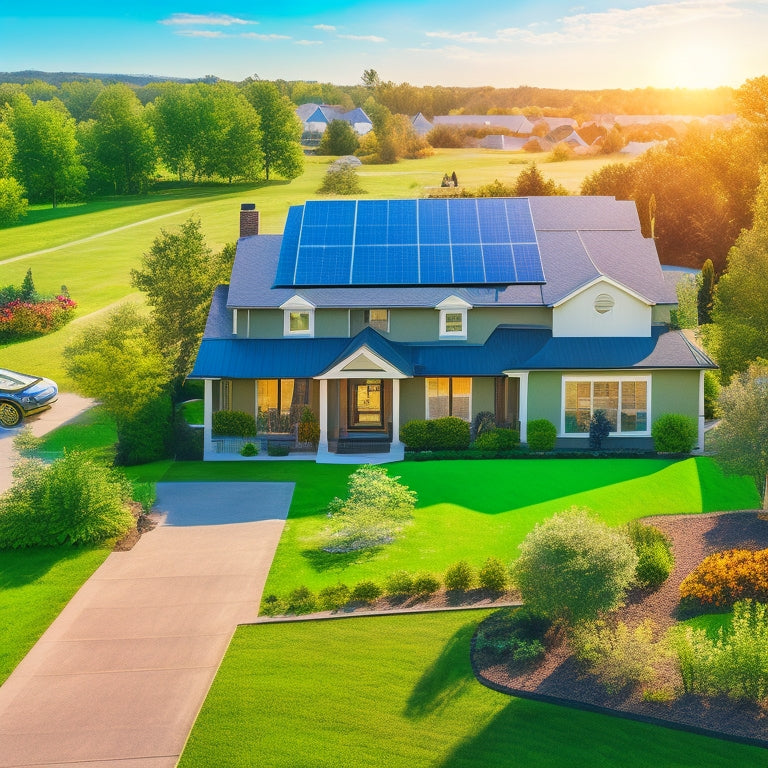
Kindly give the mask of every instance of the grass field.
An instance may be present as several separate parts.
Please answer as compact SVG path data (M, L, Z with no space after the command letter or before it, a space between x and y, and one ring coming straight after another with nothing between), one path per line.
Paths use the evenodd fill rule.
M14 551L0 551L0 661L0 685L4 681L60 612L75 593L109 554L108 548L43 548Z
M297 462L273 463L178 463L171 465L162 480L242 480L297 481L290 513L263 593L282 595L303 583L314 590L341 581L349 585L370 578L380 581L386 574L398 570L441 572L461 558L479 566L491 554L509 562L516 557L518 545L536 523L573 505L588 506L609 524L617 525L640 516L754 508L760 504L753 482L746 478L725 477L710 458L693 458L682 461L626 459L584 460L523 460L406 462L391 466L389 470L418 493L419 500L413 521L400 540L377 550L346 554L328 554L319 549L319 535L326 525L325 507L333 496L345 494L347 476L355 467Z
M61 351L81 323L91 321L97 313L126 299L140 302L143 297L130 286L130 270L138 266L142 254L147 251L161 228L174 229L191 216L199 217L208 243L214 250L238 239L240 202L255 202L260 212L263 233L282 233L288 207L319 196L315 193L332 158L308 156L304 175L290 183L279 181L254 185L173 185L144 196L102 199L84 204L33 210L25 223L3 231L0 241L0 285L20 284L28 268L32 268L36 287L42 293L57 293L64 284L78 305L75 322L49 336L2 347L3 365L52 377L65 391L74 387L62 368ZM364 166L360 171L361 182L370 197L414 197L422 195L425 187L438 186L445 172L455 171L462 185L474 186L495 180L513 182L528 162L538 161L544 174L576 192L583 178L607 162L624 159L620 157L581 158L559 163L546 163L548 155L521 155L489 150L438 150L434 156L385 166ZM19 258L52 247L51 252Z
M180 759L180 768L268 766L272 768L527 768L646 768L755 767L767 764L764 750L611 717L513 698L487 689L474 680L469 661L469 641L484 612L460 612L425 615L377 617L239 627Z

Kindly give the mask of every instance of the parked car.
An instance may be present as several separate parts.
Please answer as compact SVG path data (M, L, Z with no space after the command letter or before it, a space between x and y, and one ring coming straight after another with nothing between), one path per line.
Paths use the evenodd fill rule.
M49 379L0 368L0 427L9 428L17 426L25 417L48 409L57 398L58 390L56 383Z

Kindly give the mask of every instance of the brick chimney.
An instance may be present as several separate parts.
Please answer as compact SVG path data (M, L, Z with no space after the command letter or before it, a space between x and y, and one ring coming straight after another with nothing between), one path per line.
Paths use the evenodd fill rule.
M259 213L256 209L255 204L251 203L241 203L240 220L240 237L247 237L259 234Z

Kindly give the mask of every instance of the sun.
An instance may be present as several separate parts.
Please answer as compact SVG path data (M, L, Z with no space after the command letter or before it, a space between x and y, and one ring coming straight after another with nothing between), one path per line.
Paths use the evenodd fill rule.
M704 88L715 88L729 83L731 78L727 62L732 58L707 42L685 42L660 54L657 62L658 80L668 87L695 89Z

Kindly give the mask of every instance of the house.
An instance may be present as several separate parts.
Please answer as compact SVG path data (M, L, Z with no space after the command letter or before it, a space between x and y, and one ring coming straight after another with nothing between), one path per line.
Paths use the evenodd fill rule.
M441 125L474 128L485 128L496 127L505 129L519 135L530 135L534 126L524 115L475 115L464 114L460 115L434 115L432 122L433 126Z
M479 146L483 148L489 149L511 151L522 151L529 139L524 137L515 137L502 134L491 134L482 138L479 142Z
M313 135L322 135L330 123L334 120L341 120L348 123L359 136L366 135L372 128L372 122L365 112L359 107L346 112L334 106L310 103L301 105L296 110L296 114L302 122L304 134Z
M420 136L423 136L429 133L434 127L432 123L419 111L411 120L411 124L416 134Z
M381 451L383 460L403 457L400 428L406 421L452 415L470 421L480 412L492 412L498 424L517 426L525 443L528 421L545 417L558 427L558 448L586 449L590 417L597 408L605 410L614 427L607 443L611 448L650 449L652 421L665 412L681 413L699 419L699 445L703 446L703 378L714 363L683 334L670 328L670 311L677 299L663 277L653 240L642 237L635 204L610 197L567 197L310 201L290 208L283 235L259 235L259 215L252 203L241 207L241 230L230 284L217 287L191 378L205 381L205 457L221 459L238 448L212 435L212 413L219 410L244 410L256 416L259 441L295 444L297 419L306 406L318 417L321 431L316 461L334 461L348 453Z

